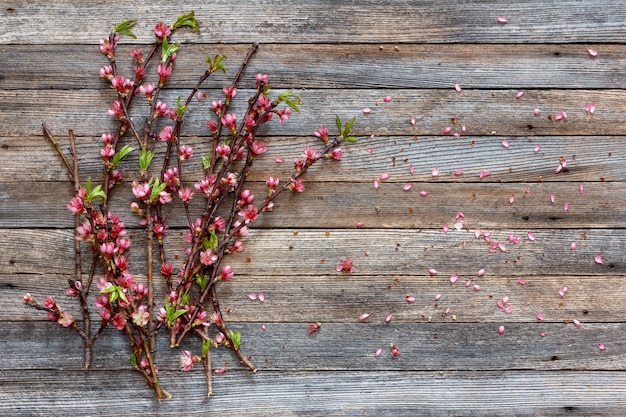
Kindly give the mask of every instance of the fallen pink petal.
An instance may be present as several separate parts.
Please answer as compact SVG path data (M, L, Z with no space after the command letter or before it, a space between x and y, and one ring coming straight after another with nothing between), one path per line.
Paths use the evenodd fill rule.
M527 234L528 235L528 239L531 241L535 241L536 239L536 235L532 232L529 231Z
M375 358L379 357L382 353L384 348L380 347L375 351L374 356Z
M508 23L508 19L504 16L498 16L497 18L497 22L503 24L504 24Z
M440 168L436 167L431 171L431 176L434 177L438 177L439 175L439 169Z
M524 95L524 91L520 91L516 94L516 98L518 99L520 98Z
M554 204L555 202L555 198L554 194L551 194L550 199L551 203Z
M386 173L382 173L379 175L379 179L384 181L385 180L386 180L390 178L390 174Z
M249 293L251 294L248 294L248 298L251 300L256 300L257 298L257 294L253 293Z
M453 173L454 176L461 176L463 173L463 168L458 168L454 170Z
M577 245L575 241L572 241L570 245L570 250L575 250L577 249Z
M364 320L368 319L370 315L369 313L364 313L359 316L359 320L363 321Z
M562 119L567 119L567 115L565 111L561 110L555 114L554 119L556 121L558 121Z
M590 103L586 103L584 109L585 107L585 112L589 114L594 114L596 109L596 104Z
M416 124L416 116L412 116L410 120L411 125L415 126Z
M443 129L443 134L446 135L450 133L452 129L450 126L448 126Z
M569 288L566 286L565 286L559 289L559 294L562 298L567 293Z
M599 350L603 351L607 348L606 347L603 343L599 343L598 346Z
M432 268L428 269L429 274L433 276L438 274L438 271L436 269Z
M566 201L566 204L565 202L563 208L564 212L570 211L569 210L569 205Z
M276 157L275 160L278 163L284 163L284 159L281 157Z
M595 263L599 264L603 264L603 259L601 254L596 254L594 257L594 259Z
M387 103L388 102L392 101L392 96L385 96L383 99L383 101Z
M406 295L405 300L409 303L414 303L416 300L417 299L413 296Z
M465 216L463 212L461 211L457 211L455 215L455 220L459 220L460 218L464 218Z
M540 148L541 150L541 145L539 144L537 144L534 149L535 154L536 153L539 152Z
M442 230L447 234L449 230L449 225L446 223L445 222L442 226Z
M511 148L510 147L510 144L508 140L505 139L501 141L502 146L507 149Z
M260 302L264 302L265 300L265 296L263 292L259 292L258 294L258 298Z
M414 172L414 168L413 164L410 164L409 167L409 171L413 176Z
M378 189L379 187L379 180L377 177L374 181L373 185L374 187L374 189Z
M514 311L514 307L512 306L509 306L505 307L502 311L506 314L510 314Z
M481 286L478 284L474 284L473 287L474 290L477 291L481 291Z
M264 332L267 328L265 324L264 323L261 327Z
M537 108L534 109L534 114L535 116L539 116L541 113L541 109Z
M366 107L362 109L362 111L364 114L368 114L371 113L372 110L370 109L372 108Z
M423 197L425 197L429 195L429 192L424 190L422 191L420 191L420 195Z
M581 323L576 319L572 319L572 323L573 323L575 327L581 327Z
M527 281L521 278L517 280L518 284L523 285L527 285Z
M454 87L457 92L461 92L462 90L461 86L459 85L461 84L456 83L455 82Z
M413 186L413 183L407 183L403 186L403 190L405 191L409 191Z
M393 314L390 314L386 316L385 321L387 323L388 323L392 320L393 316Z
M513 203L515 199L515 197L512 193L509 197L509 203L512 204L513 204Z
M468 287L472 284L473 280L472 282L472 279L467 279L465 283L465 286Z
M485 272L485 270L484 269L480 269L479 271L478 269L477 276L480 277L484 276Z
M459 274L455 273L451 275L449 279L450 283L453 284L458 280L458 275Z
M356 226L357 228L361 228L365 226L365 222L357 222Z
M536 315L537 320L542 321L544 321L545 320L545 316L542 314L544 313L538 312Z
M442 295L443 294L439 293L435 295L434 300L435 301L437 301L441 299Z
M504 333L505 329L505 328L502 324L498 329L498 334L501 335Z
M588 55L592 57L597 57L598 53L595 49L591 48L588 48L587 51Z

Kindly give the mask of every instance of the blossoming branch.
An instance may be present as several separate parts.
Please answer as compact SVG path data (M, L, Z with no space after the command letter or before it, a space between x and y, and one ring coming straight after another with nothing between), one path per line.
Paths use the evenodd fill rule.
M75 215L75 270L65 294L77 300L81 308L82 325L52 297L46 296L42 305L28 293L22 298L27 305L47 312L49 318L64 327L73 327L83 340L85 368L91 365L93 345L107 327L112 326L124 333L129 343L131 365L141 374L160 400L171 395L160 385L158 370L154 357L156 332L161 328L168 328L170 347L178 347L189 334L199 339L199 356L186 349L180 358L181 367L185 372L201 361L207 377L207 394L212 395L211 349L223 346L233 351L240 361L252 371L257 369L241 351L242 335L226 323L216 289L216 284L232 280L236 273L227 261L229 255L243 250L250 226L262 213L274 211L276 197L287 191L303 192L305 187L301 177L313 165L322 160L336 161L342 158L341 142L356 140L351 134L354 119L345 123L336 117L338 135L332 138L325 126L313 132L321 142L319 150L307 146L296 160L290 178L266 177L266 194L257 198L247 186L247 179L255 160L267 152L267 144L258 136L259 128L276 118L281 125L295 112L299 112L300 97L288 91L272 96L268 74L257 74L255 81L255 93L248 98L246 111L238 116L229 109L237 94L239 79L259 45L253 45L230 84L223 87L224 98L209 100L209 106L201 104L203 84L214 72L226 70L222 54L206 58L207 68L185 99L180 95L174 105L161 96L173 72L180 44L171 40L174 33L184 27L200 30L193 13L181 15L171 26L160 22L153 29L155 40L147 52L135 48L129 53L134 65L132 77L123 76L117 67L120 36L134 37L135 20L128 20L116 25L108 36L100 41L100 51L109 59L98 74L116 94L106 112L116 123L116 128L101 135L99 155L103 165L103 183L95 185L90 177L81 183L73 131L69 131L70 153L69 158L45 124L42 132L59 154L74 186L75 195L66 207ZM135 279L139 266L131 266L127 254L131 246L126 225L110 206L112 189L130 184L134 199L128 204L145 232L145 282ZM169 227L162 208L178 200L186 221L185 256L180 266L167 259L164 238ZM207 119L208 139L201 151L181 142L185 117L193 106L210 111ZM139 171L138 178L126 179L119 163L136 154ZM153 284L159 274L167 290L160 308ZM202 153L202 173L188 174L188 161ZM83 253L86 249L94 256L88 271L83 272ZM93 306L98 310L99 325L94 333L91 327ZM202 199L202 211L192 214L191 199ZM162 161L155 160L158 148L164 148ZM155 79L150 81L148 73L155 70ZM200 178L189 184L184 178Z

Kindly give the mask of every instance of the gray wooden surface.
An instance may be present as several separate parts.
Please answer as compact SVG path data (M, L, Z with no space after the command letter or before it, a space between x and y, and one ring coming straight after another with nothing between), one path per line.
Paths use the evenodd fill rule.
M278 415L462 415L467 416L624 415L626 392L626 324L624 318L626 283L626 126L623 122L626 108L626 8L616 1L310 1L123 2L15 0L1 4L0 21L0 263L0 416ZM251 375L228 352L216 350L214 364L229 369L214 379L215 397L206 399L203 372L179 373L176 351L158 357L163 383L174 397L160 404L129 365L125 339L112 329L96 344L93 370L83 371L81 340L20 302L26 290L41 299L48 293L63 301L64 286L72 272L72 217L65 207L73 191L56 156L39 134L44 121L59 138L70 127L76 132L82 176L101 176L97 137L112 124L104 112L112 94L96 75L105 62L96 45L116 22L139 18L135 47L149 43L149 30L158 19L168 22L192 8L201 22L202 33L179 33L183 43L168 98L187 92L203 69L205 55L226 54L230 72L210 82L209 96L217 95L253 41L262 45L242 79L240 97L252 88L256 72L268 72L276 89L295 89L304 99L302 110L281 127L273 125L263 130L270 150L251 179L258 190L268 172L284 176L291 167L274 163L279 155L288 161L299 154L302 146L316 144L310 134L322 123L333 127L335 115L357 118L358 143L346 147L342 163L315 168L306 179L307 192L280 199L276 211L257 222L245 252L232 259L237 277L219 290L233 327L243 332L243 350L260 369ZM200 148L205 114L190 113L184 140ZM506 251L489 252L486 242L473 238L476 227L493 232L494 240L506 242ZM468 126L461 138L441 135L453 117ZM345 276L334 271L338 261L352 256L356 272ZM516 310L505 315L495 302L506 295ZM182 247L179 233L169 233L173 256ZM265 292L265 304L248 300L248 292ZM129 200L130 191L119 189L111 204ZM459 231L454 228L456 212L463 211L465 224ZM392 360L387 347L397 343L403 354ZM375 190L373 180L384 171L391 176ZM322 321L321 331L309 336L308 323ZM567 172L553 173L561 158L567 159ZM184 219L172 212L172 228L183 227ZM598 104L593 116L583 110L586 102ZM551 120L559 110L567 111L567 120ZM127 224L134 225L132 215L119 210ZM510 233L523 238L519 244L508 243ZM480 291L464 284L468 278L482 286ZM164 352L168 346L163 333L157 342ZM509 19L505 26L495 21L501 14ZM563 298L557 292L563 285L570 289ZM460 277L453 286L448 279L454 272ZM480 170L491 170L491 175L480 180ZM134 253L130 261L141 264L141 255ZM598 50L598 57L590 58L587 48ZM603 265L593 262L596 254L603 255ZM380 358L373 357L377 347L385 348ZM437 165L441 176L430 176Z

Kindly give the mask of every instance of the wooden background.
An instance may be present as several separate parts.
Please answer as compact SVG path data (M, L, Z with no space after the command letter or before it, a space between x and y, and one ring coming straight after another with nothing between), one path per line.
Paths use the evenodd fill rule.
M127 2L3 0L0 12L0 330L0 416L33 415L392 415L623 415L626 408L626 323L624 316L626 221L626 91L626 8L617 1L377 1L323 0L174 2L157 0L145 5ZM214 377L215 397L206 399L203 372L178 373L177 352L160 353L158 360L164 385L175 397L159 404L127 362L128 354L122 335L110 330L96 345L93 370L83 371L80 338L20 303L26 290L41 300L48 293L63 302L64 285L72 273L72 217L65 207L72 191L57 157L40 135L42 121L60 138L70 127L77 133L82 175L99 178L98 137L112 125L104 111L114 95L96 75L106 59L98 52L98 40L122 19L140 19L137 44L150 43L149 31L157 20L172 22L179 14L194 9L203 33L181 32L175 38L183 43L168 96L186 93L204 69L204 55L226 54L231 77L252 41L262 45L243 77L238 97L245 97L257 72L267 72L276 90L295 89L305 100L301 111L280 128L276 123L264 131L271 148L252 180L261 182L268 172L284 176L290 167L273 162L278 155L290 161L306 146L317 143L310 136L319 125L334 126L334 116L356 117L357 144L346 146L343 162L316 167L306 179L307 192L282 198L276 211L256 224L245 253L233 260L237 278L220 288L233 327L242 331L243 348L260 370L249 374L228 352L216 351L214 365L228 367L228 373ZM524 237L521 243L493 253L472 234L475 228L492 231L495 240L506 241L510 233ZM185 140L201 150L206 112L197 107L191 112ZM453 117L468 126L461 138L441 135ZM352 256L357 272L348 275L335 273L336 264ZM229 78L219 75L204 91L215 98ZM515 312L504 315L495 302L508 295ZM464 212L467 230L454 230L456 212ZM247 293L264 291L266 303L251 302ZM372 181L384 171L391 176L375 191ZM403 354L392 360L387 346L395 342ZM554 174L560 157L567 159L567 172ZM308 335L308 323L323 322L320 332ZM482 287L480 292L464 285L470 277ZM586 102L598 104L594 115L584 112ZM118 189L118 202L130 198L129 190ZM567 112L567 120L552 120L559 110ZM175 231L169 235L175 248L181 238ZM491 175L479 181L479 170L491 170ZM459 281L451 286L448 277L458 272ZM505 26L495 21L501 14L509 19ZM169 220L178 228L183 222L173 215ZM557 291L565 285L570 291L562 298ZM433 167L440 167L440 177L431 178ZM127 224L136 224L130 214L123 213ZM589 57L588 47L598 50L597 58ZM602 254L603 265L593 262L596 254ZM546 315L543 324L536 319L537 311ZM463 176L451 175L456 168L464 168Z

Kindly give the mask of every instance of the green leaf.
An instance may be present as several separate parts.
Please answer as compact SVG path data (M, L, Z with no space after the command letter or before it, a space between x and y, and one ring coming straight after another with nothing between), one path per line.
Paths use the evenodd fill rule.
M202 356L205 357L209 351L211 346L211 341L210 339L208 340L203 339L202 344Z
M155 152L151 152L146 149L147 148L142 148L141 154L140 154L139 158L140 170L144 172L146 172L148 169L152 160L155 155Z
M198 275L195 281L202 291L206 288L206 286L208 283L208 276L204 275Z
M187 109L188 107L188 105L181 105L181 97L179 94L177 101L177 107L176 112L177 110L178 115L183 115Z
M208 155L202 157L202 161L203 167L205 170L209 169L211 165L211 153L206 154Z
M233 343L233 345L234 349L238 349L241 344L241 335L239 331L229 329L228 331L230 338Z
M151 189L151 201L155 201L159 198L159 194L163 191L164 191L167 186L167 183L163 182L163 184L159 179L155 178L151 178L149 182L149 185Z
M338 128L340 135L343 133L343 125L339 116L337 114L336 116L336 124Z
M125 20L121 22L114 26L113 31L115 33L119 33L119 34L128 36L133 38L137 38L135 34L129 29L131 29L137 24L137 20Z
M220 71L226 73L226 66L221 62L227 57L223 55L215 55L215 56L212 60L210 57L206 57L205 60L209 66L209 72L213 72Z
M166 36L164 36L162 40L162 44L161 59L162 63L165 63L170 58L172 54L178 50L180 46L180 42L174 42L176 43L169 44Z
M92 188L92 182L90 176L86 182L85 190L86 194L85 200L88 202L94 202L92 201L97 200L106 201L106 195L102 189L102 185L98 185L94 188Z
M117 285L111 285L101 290L100 293L109 293L109 300L111 303L115 301L119 298L123 300L124 302L128 302L128 300L125 293L124 292L123 288Z
M130 146L131 145L126 144L114 155L111 162L111 166L114 167L118 165L121 161L133 151L136 150Z
M172 29L176 29L183 26L187 26L198 32L200 31L199 24L197 20L194 16L194 11L192 10L191 12L181 15L180 15L172 26Z
M130 362L133 367L137 367L138 366L137 359L134 353L131 353L130 358Z
M218 243L218 238L215 232L215 230L211 230L211 234L209 240L209 247L211 250L215 250L217 248L219 241Z
M278 95L279 101L283 102L293 110L300 113L300 109L299 107L302 103L301 97L299 95L295 94L290 91L286 91Z

